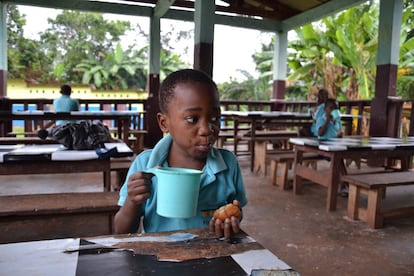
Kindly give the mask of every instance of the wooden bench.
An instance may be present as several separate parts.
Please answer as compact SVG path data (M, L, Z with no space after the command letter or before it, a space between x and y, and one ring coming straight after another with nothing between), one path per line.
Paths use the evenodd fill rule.
M270 176L271 184L280 186L281 190L286 190L289 188L288 177L288 172L292 167L293 162L295 158L295 151L286 151L282 152L273 154L268 154L266 158L270 164L270 173L269 171ZM316 154L310 153L304 153L303 156L303 162L308 166L312 166L315 170L317 167L317 161L322 159L322 157ZM278 168L280 172L278 173Z
M119 208L117 205L118 197L118 192L98 192L94 193L71 193L49 194L36 194L0 196L0 243L6 243L35 240L74 237L91 236L113 234L113 217Z
M225 142L229 140L229 139L233 139L234 135L234 132L232 131L223 131L221 129L218 135L218 138L216 142L216 146L222 148L224 146Z
M364 220L372 228L382 228L385 219L403 217L414 215L414 205L409 207L388 209L386 210L382 208L381 204L382 200L385 196L386 187L406 185L414 185L414 171L405 171L403 172L390 172L374 174L373 173L350 175L342 176L341 181L349 183L349 191L347 213L348 217L353 220ZM367 207L360 207L360 194L365 194L368 196L367 201Z
M252 156L253 160L253 171L257 173L261 172L265 175L267 175L267 165L268 163L266 157L269 153L268 144L271 143L273 144L273 152L277 153L281 151L286 151L291 149L288 140L293 137L297 137L297 131L283 130L279 130L275 131L270 131L256 132L259 134L254 137L247 136L242 140L246 140L253 144L254 152L251 151Z

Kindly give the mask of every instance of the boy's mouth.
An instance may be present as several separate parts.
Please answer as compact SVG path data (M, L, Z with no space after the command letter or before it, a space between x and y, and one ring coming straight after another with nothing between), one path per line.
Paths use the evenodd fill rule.
M210 143L206 144L197 144L196 147L199 151L206 152L210 151L212 147L212 144Z

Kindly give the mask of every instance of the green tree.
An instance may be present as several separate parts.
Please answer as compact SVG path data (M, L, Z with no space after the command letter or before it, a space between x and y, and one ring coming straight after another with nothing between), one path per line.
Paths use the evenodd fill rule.
M99 61L98 61L92 57L83 61L83 62L77 65L75 70L83 73L82 79L82 83L89 84L101 89L102 88L107 90L112 89L122 90L129 89L145 89L146 82L145 79L146 74L144 69L145 67L145 60L141 58L143 53L147 51L147 47L145 47L136 52L132 52L132 49L128 49L127 51L123 51L121 44L118 43L114 51L108 53Z
M53 61L53 66L60 68L59 75L61 81L80 83L84 74L74 69L85 60L89 60L92 65L95 61L98 65L105 57L107 52L113 50L115 45L130 27L129 22L123 21L118 21L114 22L105 20L102 14L96 13L73 11L65 10L54 19L47 19L51 27L41 34L41 42L43 46L43 50Z
M271 92L267 78L259 78L252 76L249 72L242 70L238 71L243 74L246 80L242 81L230 80L230 82L226 82L218 85L220 93L220 97L223 101L225 99L236 100L270 100L270 92Z
M397 93L400 96L405 99L414 99L414 44L413 27L414 23L413 18L413 13L414 1L405 1L407 2L403 13L401 38L402 44L400 48L400 60L398 72Z
M48 72L50 69L50 60L47 55L41 51L41 48L39 42L31 39L24 38L24 32L23 27L25 26L26 22L25 16L19 13L17 6L13 5L7 5L7 25L8 41L7 39L8 46L7 50L8 66L8 78L19 78L24 79L30 82L38 82L43 80L48 76L43 72Z

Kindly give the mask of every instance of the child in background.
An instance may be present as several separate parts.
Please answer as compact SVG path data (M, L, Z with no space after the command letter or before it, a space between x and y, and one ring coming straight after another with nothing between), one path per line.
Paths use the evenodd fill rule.
M227 150L213 147L218 136L220 119L220 108L218 90L216 85L210 77L199 71L191 69L186 69L171 73L163 82L160 88L159 100L160 112L157 116L159 126L166 136L157 143L153 149L147 150L138 155L129 170L126 181L120 191L120 197L118 203L121 207L115 216L115 233L127 233L136 232L142 216L142 230L146 232L156 232L208 227L219 236L229 237L240 231L239 225L240 220L234 216L222 222L213 218L214 211L220 207L237 200L240 208L246 205L247 201L241 171L237 160L234 154ZM150 190L157 186L157 178L142 171L155 166L188 168L202 170L201 182L197 212L197 216L187 219L162 217L156 213L156 195Z
M71 98L72 90L71 86L67 85L62 85L60 90L61 96L53 101L53 105L55 113L56 112L64 112L79 111L80 109L79 103L77 99L75 99ZM76 121L62 120L57 120L55 125L62 125L68 123L73 123Z
M318 137L318 139L325 139L343 137L343 131L342 127L340 114L337 103L335 99L330 98L325 101L325 111L323 115L320 119L316 121L316 126Z
M317 105L316 110L312 110L311 112L313 120L313 124L309 127L304 128L300 129L299 134L300 136L305 137L317 137L318 135L316 127L316 121L320 120L324 115L325 111L325 101L328 99L329 95L328 91L323 88L318 90L317 99Z
M324 115L320 120L316 122L316 126L318 131L318 139L339 138L343 136L343 133L341 121L341 116L339 111L337 101L334 99L330 98L325 101L325 111ZM348 185L341 182L339 186L340 186L340 194L343 198L348 196Z

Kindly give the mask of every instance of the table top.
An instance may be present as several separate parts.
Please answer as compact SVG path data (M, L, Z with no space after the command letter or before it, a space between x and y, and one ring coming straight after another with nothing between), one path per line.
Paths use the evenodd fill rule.
M221 115L226 116L250 117L253 118L295 118L308 119L312 119L312 117L310 113L289 112L279 111L222 111Z
M60 144L46 144L42 145L0 145L0 163L20 161L50 160L51 161L77 161L98 159L99 157L95 150L69 150ZM103 151L116 148L118 152L110 157L118 157L133 156L133 151L124 143L105 143L105 148Z
M241 233L230 240L218 239L206 229L195 229L182 231L112 236L106 236L87 238L75 238L26 242L6 244L0 244L0 271L6 275L117 275L129 275L133 273L139 275L271 275L277 275L272 273L280 272L284 275L299 275L288 265L245 233Z
M324 151L332 151L363 150L383 150L406 149L414 149L414 137L412 136L403 138L381 137L372 137L350 136L340 138L333 138L325 140L321 140L316 138L290 138L289 142L296 145L308 146L312 147L317 148Z

